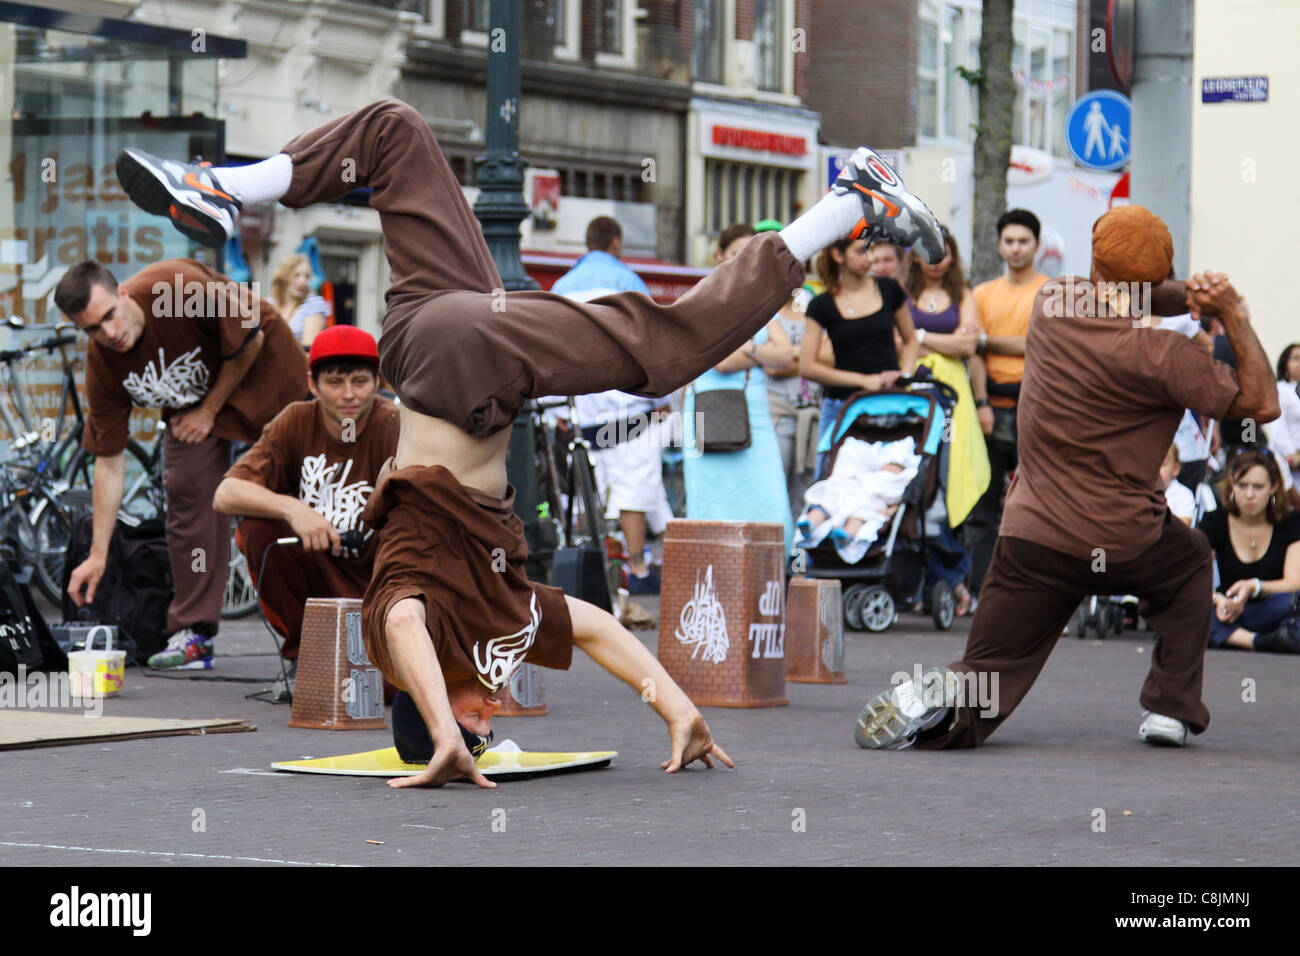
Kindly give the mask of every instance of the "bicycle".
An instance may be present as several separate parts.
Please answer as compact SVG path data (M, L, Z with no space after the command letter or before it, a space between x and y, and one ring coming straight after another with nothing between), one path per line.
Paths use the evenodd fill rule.
M7 464L4 494L4 531L13 554L35 565L38 589L54 604L61 603L65 553L77 519L93 512L93 458L81 445L86 423L75 378L76 362L68 358L65 347L77 343L75 335L56 334L74 328L69 323L55 325L56 336L18 350L0 352L0 362L7 373L8 404L0 401L0 419L14 438L12 448L23 455ZM163 443L159 437L149 450L131 438L124 449L133 478L124 488L118 518L130 526L165 517ZM17 372L17 363L40 352L51 353L58 348L62 363L62 379L57 418L44 420L38 428ZM257 593L232 531L230 565L221 613L226 619L246 616L257 608ZM9 316L4 323L11 330L28 331L26 324L19 316ZM30 509L13 507L25 500L36 502ZM9 404L17 411L17 418L9 411Z
M578 430L576 408L571 398L553 401L533 400L527 407L536 437L535 459L546 500L547 516L555 528L556 549L593 544L601 550L605 578L614 604L622 586L622 545L607 525L595 475L592 446ZM552 424L543 413L552 409L567 409L571 426L565 429ZM562 446L564 451L557 455L557 446ZM562 520L554 518L558 514L564 515Z

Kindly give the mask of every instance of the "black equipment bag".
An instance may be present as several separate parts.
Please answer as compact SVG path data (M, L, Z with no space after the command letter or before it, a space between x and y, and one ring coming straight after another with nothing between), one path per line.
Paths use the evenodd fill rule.
M78 609L66 591L71 571L88 556L93 535L93 515L85 515L74 525L65 560L63 611L65 622L81 621L116 625L119 629L117 647L128 650L128 661L145 662L148 657L165 647L167 635L167 612L173 596L169 556L163 522L156 519L146 520L133 527L119 520L113 534L105 573L90 605Z
M67 658L50 633L47 623L35 602L29 585L32 567L14 568L6 562L0 562L0 672L16 675L21 665L29 672L41 670L62 671L67 669Z
M601 547L592 543L579 546L562 548L556 551L553 558L551 581L552 585L560 588L567 594L585 601L612 613L612 603L605 571L605 557Z

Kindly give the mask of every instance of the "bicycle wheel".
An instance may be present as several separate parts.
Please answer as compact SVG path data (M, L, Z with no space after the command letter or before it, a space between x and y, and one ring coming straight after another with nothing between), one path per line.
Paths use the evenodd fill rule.
M57 506L48 506L41 513L34 527L35 549L33 561L37 586L47 599L56 606L61 605L66 552L71 539L73 528L79 517L93 513L93 494L86 489L74 488L66 491L57 498Z
M235 538L234 525L232 525L231 542L231 552L221 614L223 619L233 619L247 616L258 609L258 595L253 577L243 553L239 548Z
M575 444L571 447L570 466L570 497L566 528L570 542L586 540L603 546L605 534L604 510L597 489L593 465L583 444Z
M128 476L124 486L122 502L118 513L130 516L137 521L163 518L165 513L165 497L160 469L153 456L133 440L129 440L126 447L128 459Z

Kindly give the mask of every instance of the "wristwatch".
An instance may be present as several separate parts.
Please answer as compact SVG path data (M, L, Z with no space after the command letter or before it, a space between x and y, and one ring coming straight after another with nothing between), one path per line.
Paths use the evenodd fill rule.
M923 345L926 337L927 330L923 328L916 331L916 336L918 343Z
M988 398L975 398L975 404L977 408L989 407L990 405Z
M976 354L982 356L986 353L987 341L988 336L986 332L980 331L976 347Z

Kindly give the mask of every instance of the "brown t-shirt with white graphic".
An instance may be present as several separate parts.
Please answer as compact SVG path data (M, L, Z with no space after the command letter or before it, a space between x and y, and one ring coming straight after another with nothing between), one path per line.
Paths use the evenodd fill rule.
M1154 544L1161 534L1167 508L1164 494L1155 489L1155 479L1186 409L1220 420L1240 391L1233 371L1183 334L1124 317L1098 316L1090 282L1071 275L1045 284L1035 298L1027 335L1025 369L1018 407L1018 467L1007 494L999 534L1028 540L1078 558L1118 561L1133 560Z
M341 439L334 439L326 428L324 408L315 400L295 402L287 407L266 425L259 440L230 467L225 476L256 482L274 493L295 496L327 519L339 531L360 530L367 540L361 550L343 548L341 553L361 588L368 584L378 541L372 530L361 518L383 464L396 453L400 414L392 401L377 396L369 415L355 427L353 442L342 440L352 433L345 430Z
M523 569L528 553L521 520L513 510L514 488L502 499L464 486L443 466L414 466L393 470L390 462L382 471L363 517L379 534L379 545L371 580L363 599L363 634L369 659L397 686L383 624L392 605L405 597L419 597L425 605L427 626L446 682L475 678L489 690L500 690L523 661L554 669L568 669L572 656L572 624L563 590L529 581Z
M144 312L145 322L140 338L130 352L120 353L91 342L87 343L86 384L88 411L82 446L91 454L114 455L123 451L129 436L128 420L133 406L162 409L164 421L176 412L197 405L216 381L222 362L234 357L260 328L265 338L255 361L217 414L211 433L214 437L254 442L265 424L288 404L306 396L306 356L271 302L256 297L248 286L236 282L191 259L172 259L153 264L118 285L121 295L129 295Z

